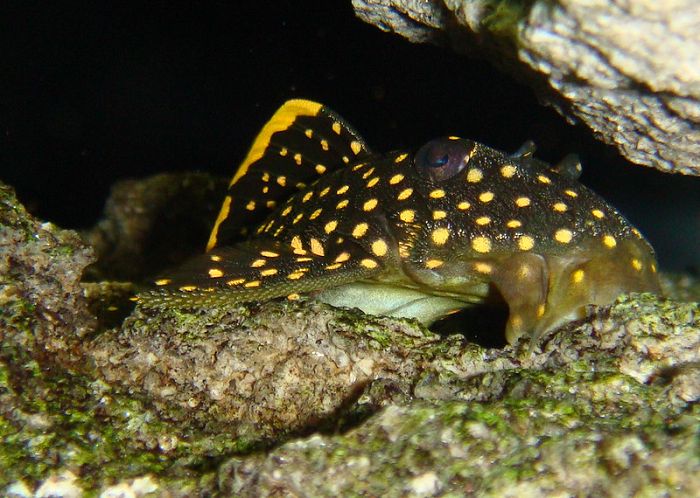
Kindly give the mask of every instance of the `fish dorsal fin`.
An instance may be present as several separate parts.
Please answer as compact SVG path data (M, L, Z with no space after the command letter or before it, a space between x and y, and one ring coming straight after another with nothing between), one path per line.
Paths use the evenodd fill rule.
M334 112L321 104L308 100L296 99L285 102L265 125L255 139L247 155L230 182L226 196L207 243L207 251L222 245L228 245L247 235L246 228L262 222L279 203L323 175L358 161L369 153L368 147L356 131Z

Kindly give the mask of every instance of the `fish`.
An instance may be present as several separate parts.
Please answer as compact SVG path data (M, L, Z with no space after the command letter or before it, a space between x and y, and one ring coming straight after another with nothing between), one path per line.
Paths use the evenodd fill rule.
M496 291L508 307L505 337L511 344L523 337L534 342L556 327L585 316L587 305L608 305L624 292L660 292L654 250L644 237L614 208L578 181L582 168L577 156L568 156L554 166L536 158L532 141L511 155L466 138L447 136L428 141L417 149L375 153L353 127L328 107L310 100L296 99L285 102L264 126L232 178L204 252L154 282L155 286L137 297L140 307L211 307L282 298L294 300L305 294L333 306L358 308L366 313L416 319L427 326L461 309L482 303Z

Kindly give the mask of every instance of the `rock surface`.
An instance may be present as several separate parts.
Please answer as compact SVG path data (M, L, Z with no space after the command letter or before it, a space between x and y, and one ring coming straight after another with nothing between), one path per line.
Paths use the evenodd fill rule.
M700 486L700 374L700 305L642 295L622 297L612 307L591 309L589 317L555 332L531 355L524 344L501 349L480 347L459 335L437 335L410 321L366 316L353 310L338 310L313 302L278 302L211 310L129 310L130 284L106 282L79 285L80 274L91 259L89 250L75 233L38 222L28 215L5 186L0 189L1 260L0 314L0 490L8 496L79 496L83 493L102 496L327 495L364 494L385 496L568 494L611 496L688 496ZM696 285L686 279L681 292L697 301Z
M352 0L357 16L383 30L397 32L414 42L428 42L451 46L457 51L487 58L532 85L543 100L553 106L570 121L585 123L600 140L616 146L630 161L663 170L700 175L700 66L696 63L700 57L700 10L694 0L655 1L605 0L533 0L522 2L499 0L455 0L435 1L399 0Z

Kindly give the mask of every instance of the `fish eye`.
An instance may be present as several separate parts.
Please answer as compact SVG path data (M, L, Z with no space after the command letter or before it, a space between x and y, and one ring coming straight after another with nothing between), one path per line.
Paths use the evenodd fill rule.
M414 163L417 170L420 175L437 182L448 180L456 175L464 169L469 161L475 144L470 140L455 138L439 138L431 141L422 146L414 156Z

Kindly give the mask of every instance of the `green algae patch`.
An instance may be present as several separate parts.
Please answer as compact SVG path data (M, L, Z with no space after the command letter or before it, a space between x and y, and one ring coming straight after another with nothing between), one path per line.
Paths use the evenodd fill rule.
M27 378L17 379L4 362L0 367L0 397L3 408L0 420L0 490L19 480L34 487L49 476L69 470L80 479L81 490L93 492L115 482L146 475L157 475L163 478L192 475L192 483L196 483L203 469L212 468L212 458L251 448L229 437L207 437L164 422L141 401L114 392L104 383L66 372L44 372L36 368L26 369Z

